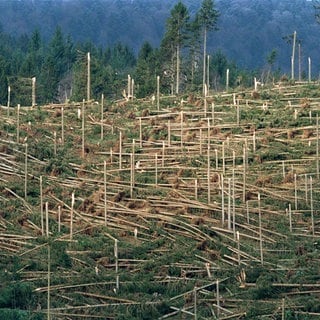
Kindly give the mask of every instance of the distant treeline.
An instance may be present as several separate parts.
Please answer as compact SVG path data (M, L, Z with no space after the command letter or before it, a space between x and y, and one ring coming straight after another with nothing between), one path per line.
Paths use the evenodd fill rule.
M11 90L10 104L31 104L31 78L36 77L36 100L38 104L62 101L68 99L80 101L86 97L87 52L91 57L91 96L97 100L102 93L111 98L119 98L126 85L127 74L131 74L135 81L135 96L142 97L156 92L156 76L161 77L161 89L163 93L172 92L178 76L180 80L178 85L181 90L201 90L203 83L203 58L202 54L203 42L203 29L195 24L201 3L194 0L179 2L168 0L162 1L133 0L135 1L85 0L27 1L0 1L2 27L0 31L0 104L7 104L9 85ZM251 84L254 75L265 82L286 72L290 69L291 44L289 39L297 26L298 43L301 49L302 75L305 75L305 59L318 49L315 30L318 26L315 18L312 4L306 0L290 1L253 1L222 0L212 3L219 13L217 24L218 31L208 32L207 53L210 57L207 78L209 89L216 90L225 87L226 69L230 71L229 87ZM179 3L186 9L187 25L183 31L185 36L182 40L178 60L175 46L181 41L170 37L170 33L174 28L167 25ZM176 68L179 59L179 74ZM222 39L229 42L224 46Z
M180 14L179 10L182 9L186 17L183 33L183 41L176 38L174 31L176 27L174 17L174 8L167 22L166 31L160 46L155 48L148 42L143 43L137 55L126 45L120 42L106 48L95 45L93 41L75 42L58 26L50 39L45 40L40 31L36 28L31 35L12 36L0 31L0 103L6 105L8 100L8 90L10 86L10 105L31 105L32 78L36 78L36 103L43 104L68 100L81 101L87 97L87 87L88 53L90 53L91 95L92 99L99 99L102 93L107 97L116 99L122 96L123 89L126 88L127 74L131 75L135 82L135 96L142 97L156 93L156 78L160 76L161 93L172 93L177 77L175 72L177 63L175 46L178 40L181 51L180 62L179 85L180 90L201 90L202 86L201 47L202 36L198 36L200 29L191 25L193 21L190 17L186 7L180 2L180 6L176 6L176 13ZM240 72L233 63L229 62L221 51L217 51L210 58L210 63L208 67L211 87L216 89L224 83L226 70L230 68L230 86L240 81ZM174 23L169 24L170 18Z
M26 0L12 1L0 0L0 22L4 32L14 36L29 35L36 29L40 31L44 40L48 41L53 35L58 24L65 34L71 35L74 41L83 43L89 40L101 47L111 47L120 42L126 45L137 54L144 42L149 42L154 48L159 46L165 32L165 22L170 15L170 11L179 0ZM220 49L230 59L234 61L243 68L257 69L265 66L268 54L274 49L278 52L274 66L286 72L290 71L290 64L291 46L283 39L296 31L301 45L301 51L304 70L308 69L306 63L309 56L315 61L320 50L319 41L320 28L315 18L314 1L297 0L215 0L216 7L220 14L218 25L219 31L208 36L208 48L211 53ZM202 5L200 0L183 0L192 18Z

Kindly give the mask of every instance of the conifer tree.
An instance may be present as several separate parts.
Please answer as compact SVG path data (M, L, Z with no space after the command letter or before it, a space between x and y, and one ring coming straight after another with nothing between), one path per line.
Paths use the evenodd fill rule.
M139 52L136 67L134 78L139 88L137 92L138 97L143 97L152 93L155 92L156 86L156 78L159 73L158 62L157 55L158 51L154 49L149 42L145 42L142 46Z
M176 82L175 93L179 95L180 79L181 50L186 43L188 32L189 19L190 19L189 15L188 10L184 4L180 0L174 7L171 11L171 14L167 21L166 26L167 29L164 37L162 41L162 49L167 52L168 55L170 55L172 66L175 66L175 72Z
M48 46L48 52L45 58L43 67L41 80L43 84L45 89L42 94L46 102L52 102L55 100L57 92L59 80L61 79L65 70L66 63L65 58L65 54L64 37L61 28L58 27L55 32Z
M25 58L22 63L21 70L22 75L26 77L30 77L34 76L38 77L41 71L41 69L43 61L43 52L41 52L42 48L42 42L40 33L38 29L36 29L29 40L28 43L27 53Z
M189 49L189 55L191 68L190 73L191 85L191 89L193 89L196 82L198 85L200 81L196 81L196 75L197 75L196 71L198 68L199 64L201 60L201 26L200 24L198 15L196 15L194 20L190 23L190 28Z
M213 29L217 29L217 21L219 16L219 12L215 9L215 5L213 0L203 0L201 7L198 13L198 18L203 31L203 93L204 91L206 79L206 66L207 46L207 35L208 31Z
M65 38L63 33L60 27L57 27L55 32L51 40L48 45L47 52L44 58L44 61L40 79L44 89L42 93L42 98L43 96L45 102L50 102L55 101L60 99L58 92L58 88L60 81L65 78L66 74L70 72L72 68L73 63L75 59L74 49L70 37Z

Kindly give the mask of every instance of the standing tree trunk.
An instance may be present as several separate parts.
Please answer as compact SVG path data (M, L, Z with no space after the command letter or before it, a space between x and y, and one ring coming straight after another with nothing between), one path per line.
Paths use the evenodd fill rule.
M302 78L301 75L301 45L302 44L298 43L298 78L300 82Z
M36 77L33 77L32 80L32 107L35 107L36 103Z
M91 100L90 99L91 83L91 77L89 76L91 76L90 72L91 74L90 67L91 63L90 52L88 52L87 55L87 101Z
M206 54L207 48L206 50L207 44L207 29L205 26L204 31L204 35L203 52L203 94L205 94L206 89L205 91L206 75Z
M180 78L180 48L179 44L177 44L176 51L176 56L177 54L176 61L176 92L177 96L179 94Z
M296 40L296 31L294 31L293 38L293 46L292 50L291 65L291 78L293 81L295 76L294 73L295 57Z

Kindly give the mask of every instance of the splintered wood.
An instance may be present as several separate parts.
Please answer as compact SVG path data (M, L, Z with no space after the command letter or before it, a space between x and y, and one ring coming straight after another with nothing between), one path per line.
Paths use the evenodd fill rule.
M291 272L293 267L290 260L282 257L294 253L295 247L288 242L288 238L305 241L319 237L319 132L318 109L320 98L300 98L305 85L291 87L280 84L276 87L253 92L245 91L187 100L170 97L161 97L157 88L157 102L130 100L122 105L117 102L107 106L103 94L100 103L85 102L43 106L40 110L25 110L19 106L11 113L1 108L3 127L0 143L0 165L3 213L0 217L0 250L25 257L42 248L32 242L42 236L75 246L81 235L92 235L97 230L106 237L107 246L113 247L114 252L95 260L92 265L81 256L88 253L84 250L68 250L74 266L93 267L96 278L109 269L113 277L105 284L117 295L130 281L121 272L128 269L132 274L142 272L145 266L168 254L180 244L191 244L190 257L161 265L151 280L157 283L191 283L195 286L170 298L170 311L158 319L166 319L182 313L195 317L206 294L211 305L211 313L221 319L237 318L244 314L243 309L236 305L229 290L218 284L237 278L211 281L226 268L236 270L259 264L261 268L275 268ZM125 305L139 306L143 301L112 296L105 293L87 292L92 285L101 285L97 283L51 286L51 292L62 291L69 306L52 308L52 315L75 318L84 310ZM144 259L125 257L123 245L135 247L156 243L161 238L165 244L151 246ZM33 272L26 270L21 273L24 279L37 282L45 271ZM73 303L73 294L93 303L80 305ZM65 278L79 277L79 270L66 271ZM246 283L241 270L241 289L256 285ZM21 227L21 236L9 231L17 224ZM35 290L39 294L50 289L40 286ZM44 126L34 120L45 116ZM317 292L311 282L309 292ZM223 294L225 307L219 305ZM205 284L197 287L197 279ZM291 295L298 295L293 286ZM177 299L181 305L173 305ZM181 296L187 301L181 303Z

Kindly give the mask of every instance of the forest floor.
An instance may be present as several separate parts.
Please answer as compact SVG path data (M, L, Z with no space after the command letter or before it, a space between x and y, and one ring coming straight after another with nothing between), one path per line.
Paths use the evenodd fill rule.
M159 102L149 99L111 102L103 101L29 107L1 107L0 112L0 280L0 316L7 319L261 319L318 319L320 315L319 241L320 231L319 129L320 83L280 84L256 91L240 89L231 92L215 93L205 99L191 95L160 97Z

